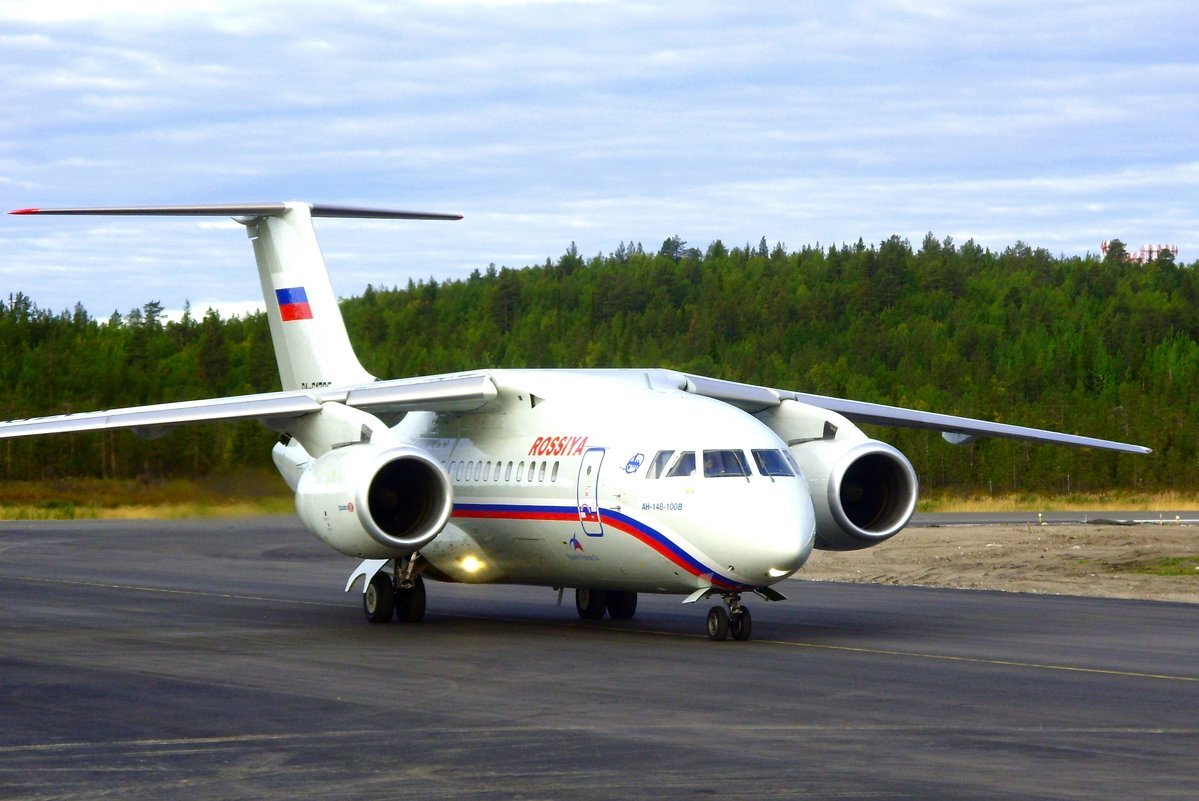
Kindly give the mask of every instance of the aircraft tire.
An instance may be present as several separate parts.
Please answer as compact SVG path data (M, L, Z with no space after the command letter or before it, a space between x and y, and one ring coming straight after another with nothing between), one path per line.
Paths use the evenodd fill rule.
M421 576L416 576L414 586L410 589L396 591L395 615L398 622L405 623L417 623L423 620L426 608L426 594L425 585Z
M729 628L729 615L723 606L713 606L709 611L707 618L707 628L709 638L714 641L723 641L727 639Z
M607 595L606 591L584 588L576 588L576 608L580 618L587 620L599 620L604 617L607 605Z
M628 620L633 618L637 608L638 596L636 592L628 591L608 591L606 602L607 613L613 620Z
M729 625L730 632L736 641L745 641L750 639L752 628L752 618L749 609L745 607L741 607L736 613L730 616Z
M363 594L363 606L364 614L368 622L376 624L386 623L391 620L395 607L395 592L392 580L385 572L378 572L371 578Z

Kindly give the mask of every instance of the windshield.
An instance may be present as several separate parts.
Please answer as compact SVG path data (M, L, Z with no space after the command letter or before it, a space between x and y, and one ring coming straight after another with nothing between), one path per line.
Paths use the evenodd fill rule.
M655 479L660 478L666 466L669 462L675 451L671 450L660 450L653 458L647 471L646 477L649 479Z
M682 477L694 475L696 463L694 452L688 451L682 453L668 473L666 477Z
M745 477L751 474L743 452L739 450L704 450L703 455L704 477Z
M755 449L752 453L760 473L765 476L794 476L795 472L782 452L777 450Z

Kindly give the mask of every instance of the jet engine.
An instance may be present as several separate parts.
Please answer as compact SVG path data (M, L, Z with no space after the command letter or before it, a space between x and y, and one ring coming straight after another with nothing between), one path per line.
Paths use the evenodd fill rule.
M808 484L816 516L816 548L841 551L863 549L877 545L898 533L908 522L915 509L918 495L918 480L912 465L900 451L883 442L867 439L842 440L829 439L798 443L789 449L800 465Z
M308 529L333 548L344 554L361 558L389 558L411 554L431 542L445 526L452 510L452 490L448 476L440 465L422 450L407 446L383 448L364 443L345 446L331 451L318 458L300 477L296 490L296 504L298 515Z

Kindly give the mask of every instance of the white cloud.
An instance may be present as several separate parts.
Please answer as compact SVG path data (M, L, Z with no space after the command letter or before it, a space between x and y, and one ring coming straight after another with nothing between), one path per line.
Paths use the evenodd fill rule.
M631 239L655 247L674 233L703 246L707 240L811 242L968 233L998 248L1019 240L1093 248L1094 233L1176 241L1184 259L1196 259L1193 132L1197 109L1196 16L1186 2L1110 3L1048 2L1016 9L999 2L860 1L844 4L592 2L242 3L195 0L178 4L13 2L0 5L0 104L0 195L10 207L300 199L465 212L468 219L452 226L321 221L318 230L343 295L417 276L457 277L492 263L517 266L559 256L573 239L589 255ZM190 296L231 303L256 297L257 285L245 236L211 229L213 221L128 220L129 228L84 227L77 220L0 220L1 292L22 290L44 305L125 309L155 298L176 309ZM79 281L80 272L105 275L103 282Z

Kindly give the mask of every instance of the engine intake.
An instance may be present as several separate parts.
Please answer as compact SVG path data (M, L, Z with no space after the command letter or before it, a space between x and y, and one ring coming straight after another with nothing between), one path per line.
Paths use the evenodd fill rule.
M853 550L872 547L895 535L907 524L915 510L919 489L916 473L907 458L893 446L874 440L844 441L824 440L804 443L792 447L791 451L799 463L808 482L816 517L816 547L825 550Z
M297 512L307 528L332 547L345 554L362 558L387 558L411 554L432 541L448 521L452 508L452 489L447 475L438 463L420 449L409 447L380 448L364 444L344 447L323 455L301 476L296 491Z

